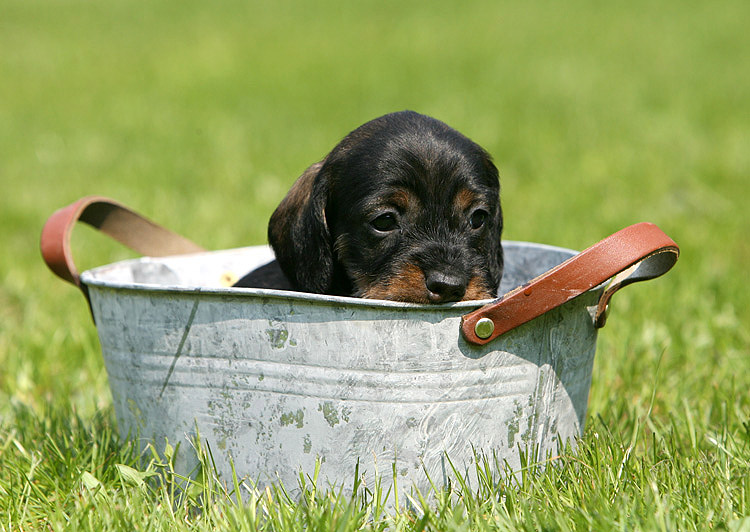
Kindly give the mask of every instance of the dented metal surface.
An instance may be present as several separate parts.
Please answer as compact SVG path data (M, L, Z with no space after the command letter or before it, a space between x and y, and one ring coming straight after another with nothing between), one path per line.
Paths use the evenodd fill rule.
M557 452L557 445L583 432L597 333L587 307L596 304L600 290L593 290L481 347L468 345L459 334L460 317L483 303L472 302L436 307L265 290L222 288L219 280L228 273L240 274L272 257L265 246L188 256L127 261L85 272L81 279L88 284L121 435L135 435L158 446L183 442L177 469L187 474L195 463L188 441L197 432L210 445L220 473L229 477L233 459L237 472L263 484L281 479L289 489L295 487L300 469L311 474L317 458L322 462L320 478L338 486L351 487L357 461L366 486L371 486L376 472L390 483L394 463L400 489L429 489L427 474L437 485L447 482L451 472L444 453L458 469L471 472L476 450L519 467L519 448L544 455ZM506 272L500 292L516 287L573 255L571 251L541 245L506 242Z

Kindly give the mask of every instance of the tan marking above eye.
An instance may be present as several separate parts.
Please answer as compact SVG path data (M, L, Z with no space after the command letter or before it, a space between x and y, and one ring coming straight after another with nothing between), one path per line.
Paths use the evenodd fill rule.
M419 204L419 200L415 194L410 190L406 188L398 188L384 195L382 199L396 207L401 212L405 212L417 208Z
M477 195L472 191L467 188L463 187L456 193L454 199L454 203L458 210L461 212L467 211L473 205L477 202Z

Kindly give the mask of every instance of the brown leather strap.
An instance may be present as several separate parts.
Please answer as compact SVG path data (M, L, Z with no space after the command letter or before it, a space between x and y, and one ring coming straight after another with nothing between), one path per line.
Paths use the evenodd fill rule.
M98 196L88 196L54 212L45 223L41 236L41 250L43 258L51 270L62 279L79 287L88 299L87 291L81 284L71 251L70 238L73 227L77 221L85 222L142 255L151 256L164 256L200 252L205 250L187 239L160 226L111 199Z
M621 230L513 291L462 318L461 330L466 340L472 344L482 345L532 319L611 279L612 281L602 294L597 307L595 324L598 328L604 325L609 300L617 290L634 282L652 279L665 273L678 261L679 247L654 224L640 223Z

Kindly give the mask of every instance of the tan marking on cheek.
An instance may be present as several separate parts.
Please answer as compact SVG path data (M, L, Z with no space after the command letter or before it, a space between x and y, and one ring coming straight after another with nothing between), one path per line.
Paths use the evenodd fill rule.
M490 289L486 285L483 279L475 276L471 278L468 284L467 289L462 301L486 299L491 299L496 297L496 294L492 293Z
M366 287L362 290L363 298L392 300L397 301L419 303L429 303L428 294L426 289L424 275L420 268L412 264L406 264L389 279L380 283L376 283Z

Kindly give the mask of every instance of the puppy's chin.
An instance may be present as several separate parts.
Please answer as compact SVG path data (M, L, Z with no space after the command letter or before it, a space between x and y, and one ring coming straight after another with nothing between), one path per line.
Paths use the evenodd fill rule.
M436 297L426 288L424 275L419 267L412 265L408 265L401 270L398 275L381 283L375 283L360 289L358 296L367 299L376 299L425 304L441 304L459 301L458 299ZM486 286L485 281L479 277L472 277L467 285L466 290L460 301L491 299L497 296Z

